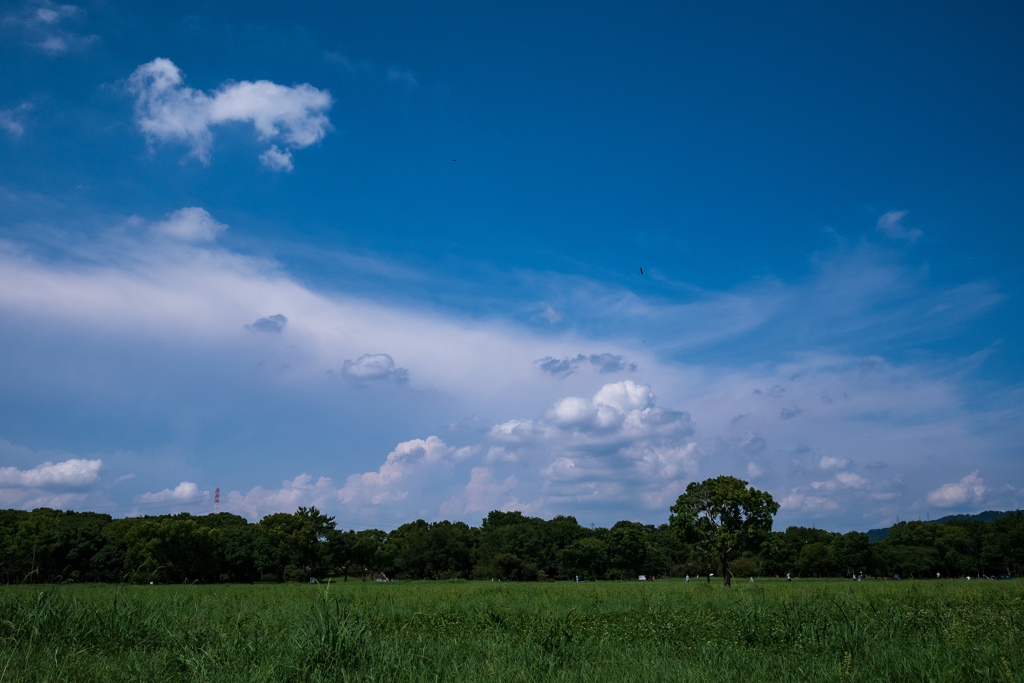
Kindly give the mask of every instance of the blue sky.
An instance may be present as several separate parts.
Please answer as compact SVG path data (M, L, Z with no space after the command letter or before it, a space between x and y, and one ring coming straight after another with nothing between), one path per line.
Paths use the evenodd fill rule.
M584 524L631 519L660 524L687 482L729 473L769 491L783 504L776 522L862 530L904 519L1021 506L1024 352L1021 311L1024 210L1024 47L1018 39L1024 13L1018 4L696 5L401 3L314 5L7 2L0 14L0 506L99 509L116 515L208 510L219 486L222 508L252 517L315 503L350 528L391 527L416 518L479 520L490 508L519 509L534 515L574 514Z

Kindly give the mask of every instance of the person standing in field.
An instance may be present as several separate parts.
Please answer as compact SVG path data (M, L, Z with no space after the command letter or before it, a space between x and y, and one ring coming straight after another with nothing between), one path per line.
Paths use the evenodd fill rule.
M787 582L791 582L791 576L789 572L787 572Z

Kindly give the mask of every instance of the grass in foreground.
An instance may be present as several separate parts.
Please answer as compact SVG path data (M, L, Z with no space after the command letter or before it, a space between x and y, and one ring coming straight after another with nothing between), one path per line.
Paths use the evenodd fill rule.
M1019 641L1024 608L1024 582L864 582L822 581L737 583L731 590L701 582L662 581L642 583L430 583L249 586L24 586L0 588L0 682L15 681L716 681L1024 681L1024 647Z

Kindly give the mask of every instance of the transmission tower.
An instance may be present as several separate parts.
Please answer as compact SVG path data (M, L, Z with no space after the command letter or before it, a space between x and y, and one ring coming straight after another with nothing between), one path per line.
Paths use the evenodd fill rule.
M215 514L220 512L219 501L220 495L220 491L219 487L215 490L214 507L214 512Z

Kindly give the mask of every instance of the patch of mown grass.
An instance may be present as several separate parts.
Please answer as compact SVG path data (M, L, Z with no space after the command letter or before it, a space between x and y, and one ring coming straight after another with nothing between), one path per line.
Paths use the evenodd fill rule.
M73 585L0 588L0 681L612 681L1018 681L1024 679L1024 648L1018 644L1024 586L1021 582L761 582L725 588L700 582L659 581L642 583L526 584L484 582L302 585L142 586Z

